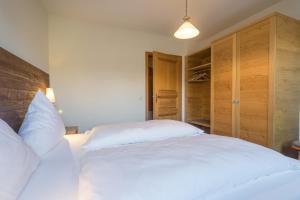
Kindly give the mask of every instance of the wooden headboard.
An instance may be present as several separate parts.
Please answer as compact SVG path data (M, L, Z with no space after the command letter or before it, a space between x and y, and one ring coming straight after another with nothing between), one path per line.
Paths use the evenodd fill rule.
M49 75L46 73L0 47L0 118L7 122L15 131L18 131L21 125L28 107L36 92L40 89L45 92L46 89L49 85Z

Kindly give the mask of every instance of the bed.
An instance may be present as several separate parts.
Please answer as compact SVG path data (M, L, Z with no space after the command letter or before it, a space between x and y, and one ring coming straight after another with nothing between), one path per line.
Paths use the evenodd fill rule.
M78 194L80 199L94 199L91 197L87 197L84 195L90 195L90 191L86 190L86 185L81 188L82 191L78 190L78 184L80 176L80 159L88 159L80 147L87 139L87 135L83 134L79 134L77 135L69 135L65 137L64 141L60 144L43 160L41 165L32 178L21 195L20 200L36 200L40 199L47 200L58 200L62 199L67 200L76 200ZM274 199L296 200L300 199L300 193L299 189L300 181L300 170L296 171L287 171L263 177L256 180L249 181L248 183L239 185L233 189L229 189L221 192L215 191L210 192L211 196L204 197L200 197L196 200L206 199L215 200L230 200L239 199L248 200L253 199L257 200ZM124 148L128 151L132 148L145 148L141 146L139 147L127 146L120 149L108 149L96 153L99 157L100 152L104 154L118 154L125 151ZM117 189L117 185L111 185L108 181L106 185L116 193L122 191ZM165 199L167 198L153 198L149 196L142 198L117 198L120 199ZM138 187L132 183L129 187L139 189L139 191L143 190L143 186ZM114 178L108 174L102 177L106 179ZM102 163L105 158L97 160ZM129 156L126 156L128 160L133 159ZM163 181L158 176L157 180ZM143 191L146 195L148 191ZM162 144L157 144L158 146L162 146ZM171 198L174 199L181 199L179 198ZM171 141L166 142L170 143Z
M95 133L92 131L99 130L101 135L108 130L100 126L84 134L70 135L66 136L54 148L41 158L40 164L27 183L18 199L23 200L142 200L152 199L167 200L199 200L206 199L211 200L258 199L271 199L300 200L300 172L299 161L288 158L269 149L237 139L203 134L188 134L170 122L165 122L165 129L153 129L151 134L147 133L143 134L145 123L125 125L125 132L124 125L110 125L117 134L117 143L122 142L122 145L111 144L111 139L100 145L92 145L94 149L88 151L85 147ZM3 49L0 47L0 106L0 116L17 132L30 102L38 89L45 90L49 83L49 76L45 73Z

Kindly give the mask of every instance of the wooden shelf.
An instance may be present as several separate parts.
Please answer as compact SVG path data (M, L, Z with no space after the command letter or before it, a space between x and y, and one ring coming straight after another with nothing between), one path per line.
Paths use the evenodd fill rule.
M211 80L209 79L205 80L191 80L187 81L190 83L195 83L208 82Z
M207 63L207 64L200 65L195 67L189 68L188 69L189 71L198 70L210 70L211 63Z
M210 126L210 120L200 119L196 119L192 120L188 120L187 122L193 124L202 126L207 127L209 128Z

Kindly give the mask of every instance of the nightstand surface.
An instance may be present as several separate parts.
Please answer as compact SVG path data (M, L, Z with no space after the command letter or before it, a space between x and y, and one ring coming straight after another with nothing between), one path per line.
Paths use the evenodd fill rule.
M66 135L77 134L78 134L79 127L77 126L67 126L66 129Z
M298 151L298 158L300 161L300 141L294 141L292 147L294 149Z

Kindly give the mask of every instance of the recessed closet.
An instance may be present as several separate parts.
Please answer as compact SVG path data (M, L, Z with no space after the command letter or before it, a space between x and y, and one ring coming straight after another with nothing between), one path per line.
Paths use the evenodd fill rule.
M186 68L185 73L186 81L185 85L186 95L185 103L186 107L186 122L200 127L205 130L209 133L210 129L210 99L211 81L210 83L211 75L211 48L207 48L194 54L190 55L186 57Z

